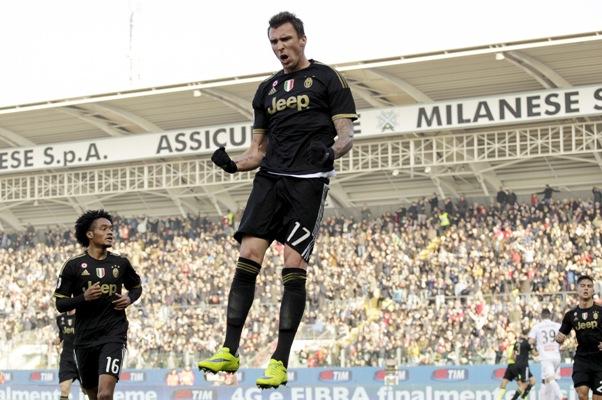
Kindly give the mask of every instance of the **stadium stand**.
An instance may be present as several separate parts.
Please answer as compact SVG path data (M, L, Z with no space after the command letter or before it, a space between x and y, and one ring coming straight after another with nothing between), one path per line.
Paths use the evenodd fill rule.
M458 207L457 198L449 227L442 229L438 209L416 213L403 209L372 217L367 209L356 217L329 217L324 220L308 285L308 309L295 353L295 365L383 366L389 358L408 365L498 363L508 342L506 333L531 324L544 306L552 308L557 319L569 305L577 274L588 273L602 279L602 220L600 204L585 199L486 206L476 203ZM127 312L131 321L129 367L183 367L219 347L221 336L207 335L209 325L223 326L226 289L237 253L232 234L231 216L215 222L192 214L187 218L115 218L115 228L119 244L115 250L127 254L144 279L145 293L140 303ZM7 290L0 295L0 348L5 357L20 357L20 362L36 368L56 366L56 355L50 350L56 335L53 323L56 312L50 296L58 269L68 257L78 252L70 231L57 229L40 232L31 229L19 234L0 234L0 272L7 281ZM277 269L281 264L282 246L271 246L258 282L256 299L240 350L247 366L258 366L269 356L277 324L266 311L275 306L282 290Z

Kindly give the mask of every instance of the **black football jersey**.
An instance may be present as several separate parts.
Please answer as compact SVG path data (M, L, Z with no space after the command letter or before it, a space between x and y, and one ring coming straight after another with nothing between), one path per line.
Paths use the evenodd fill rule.
M102 260L95 259L86 252L68 260L62 267L54 294L55 297L74 297L84 293L86 289L98 281L103 295L96 300L88 301L77 307L75 317L75 347L88 347L111 342L125 343L127 339L127 333L128 325L125 310L115 310L112 302L115 298L115 293L121 294L123 286L128 290L141 285L140 278L133 268L128 259L115 253L108 252L106 258Z
M59 331L59 338L63 343L63 351L72 352L73 348L73 344L75 335L75 315L69 315L65 313L56 317L57 326Z
M529 357L529 353L532 348L527 339L521 338L515 342L513 349L514 357L514 363L522 365L528 364Z
M354 101L348 83L334 68L310 59L310 66L301 70L285 74L282 70L260 84L253 100L254 117L253 134L268 134L267 152L261 164L262 170L274 173L293 175L307 175L330 171L332 168L313 165L307 160L306 153L311 141L320 141L328 147L332 146L337 133L333 121L340 118L357 119Z
M565 314L558 332L568 335L573 328L575 331L578 345L576 352L577 355L597 355L602 354L598 348L599 343L602 342L602 307L595 304L589 308L581 308L578 306Z

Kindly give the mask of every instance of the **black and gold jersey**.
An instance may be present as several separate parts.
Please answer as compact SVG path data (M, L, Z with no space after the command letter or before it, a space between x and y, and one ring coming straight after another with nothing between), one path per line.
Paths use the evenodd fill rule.
M86 252L68 260L62 267L54 294L55 297L73 297L83 294L87 288L98 282L101 288L102 296L96 300L86 301L76 308L74 347L88 347L111 342L126 343L128 325L125 310L115 310L112 302L115 298L115 293L121 294L123 286L128 290L140 286L141 280L127 258L111 252L102 260L97 260Z
M581 308L578 306L565 314L558 332L568 335L573 328L575 330L578 346L576 351L576 355L599 355L600 353L598 346L602 341L602 307L596 304L588 308Z
M357 119L357 115L353 98L348 83L335 69L311 59L310 66L301 70L286 74L282 70L260 84L253 100L254 117L253 134L268 134L267 151L261 165L262 170L273 173L289 175L308 175L331 171L331 167L320 167L310 164L306 158L306 152L312 141L320 141L330 148L337 134L334 125L334 120L341 118Z
M63 344L63 351L72 352L73 348L73 344L75 335L75 315L70 315L66 313L56 316L56 320L59 333L59 338Z

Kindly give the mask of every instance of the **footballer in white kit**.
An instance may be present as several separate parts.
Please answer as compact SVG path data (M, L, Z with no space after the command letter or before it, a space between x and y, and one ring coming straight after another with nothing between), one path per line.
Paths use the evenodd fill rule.
M541 315L542 320L533 326L528 336L531 343L535 345L540 358L541 366L541 375L542 385L540 399L560 399L560 389L556 381L560 376L560 364L561 360L560 351L560 346L555 340L561 324L551 320L552 313L547 309L543 309Z

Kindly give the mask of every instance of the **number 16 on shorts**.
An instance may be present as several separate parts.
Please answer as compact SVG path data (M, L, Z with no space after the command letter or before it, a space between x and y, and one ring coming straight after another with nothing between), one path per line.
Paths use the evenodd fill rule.
M105 372L108 374L119 375L120 367L120 362L121 360L117 358L106 357L107 362L106 363L106 368Z

